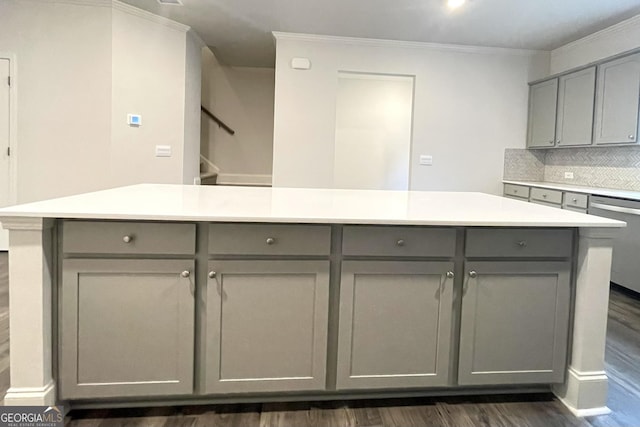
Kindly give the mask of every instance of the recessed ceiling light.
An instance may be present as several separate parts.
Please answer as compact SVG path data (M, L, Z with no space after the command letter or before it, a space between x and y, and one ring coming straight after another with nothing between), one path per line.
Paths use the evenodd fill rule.
M453 9L457 8L461 6L465 3L466 0L447 0L447 4L449 8Z
M164 5L171 5L182 6L183 4L181 0L157 0L159 4Z

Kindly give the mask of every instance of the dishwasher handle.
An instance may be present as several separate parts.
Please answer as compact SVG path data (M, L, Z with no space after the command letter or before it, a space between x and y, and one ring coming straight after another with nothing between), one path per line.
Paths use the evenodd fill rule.
M640 216L640 209L631 208L604 204L598 203L591 203L589 208L594 208L609 211L628 214Z

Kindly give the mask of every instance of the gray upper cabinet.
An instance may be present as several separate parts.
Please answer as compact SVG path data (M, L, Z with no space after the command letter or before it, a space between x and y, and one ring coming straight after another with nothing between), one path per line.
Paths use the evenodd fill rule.
M556 128L556 146L570 146L591 145L592 141L594 99L595 95L596 70L594 66L589 68L559 77L558 92L558 106Z
M594 140L596 144L624 144L637 143L638 119L640 92L640 53L638 53L601 64L598 68L598 86L596 100L595 131Z
M404 388L443 386L448 384L452 308L453 262L409 261L354 261L343 261L340 297L337 377L336 382L338 390L359 389Z
M64 259L63 263L60 315L60 395L61 399L192 394L193 390L194 306L193 260Z
M209 279L207 285L205 387L207 393L234 393L317 390L325 390L329 291L329 261L283 260L211 260L209 264Z
M553 147L555 143L556 115L558 88L558 78L531 85L529 95L529 111L528 124L527 147L546 148Z
M458 381L459 385L538 384L563 382L565 373L570 300L570 263L563 261L503 261L466 262L463 290Z

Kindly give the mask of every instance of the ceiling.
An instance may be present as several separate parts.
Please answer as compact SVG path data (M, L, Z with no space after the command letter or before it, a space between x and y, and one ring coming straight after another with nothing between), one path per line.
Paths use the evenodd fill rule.
M275 45L271 32L275 31L370 38L515 48L551 50L640 13L640 0L468 0L467 4L456 10L450 11L443 0L182 0L184 6L161 5L155 0L122 0L126 3L191 26L213 50L220 62L228 65L241 66L273 67L275 59Z

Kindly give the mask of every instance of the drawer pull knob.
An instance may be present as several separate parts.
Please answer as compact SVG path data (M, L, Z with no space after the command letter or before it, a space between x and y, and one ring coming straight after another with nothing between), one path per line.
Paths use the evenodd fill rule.
M211 271L208 273L208 277L211 279L216 278L217 273L215 271Z
M518 190L516 189L512 191L516 194L518 193Z
M405 245L405 241L403 239L399 239L398 241L397 239L396 245L400 247L403 247Z
M275 239L271 237L268 237L266 240L266 244L269 245L273 245L275 243Z
M471 270L469 273L469 277L474 278L478 277L477 276L477 272L475 270Z
M547 194L545 193L546 194L542 194L543 199L544 198L547 198Z
M449 271L446 273L446 277L450 279L454 278L454 273L453 271Z
M628 137L630 140L633 140L635 136L634 134L629 134Z
M181 272L181 277L186 278L188 278L190 276L190 272L187 270L185 270Z
M554 144L554 140L550 140L549 143L550 144Z
M573 198L572 200L575 204L577 202L577 198Z
M519 241L518 240L517 245L521 247L526 247L527 245L526 241Z
M122 242L129 243L133 241L133 236L129 235L125 235L122 240L124 241Z

